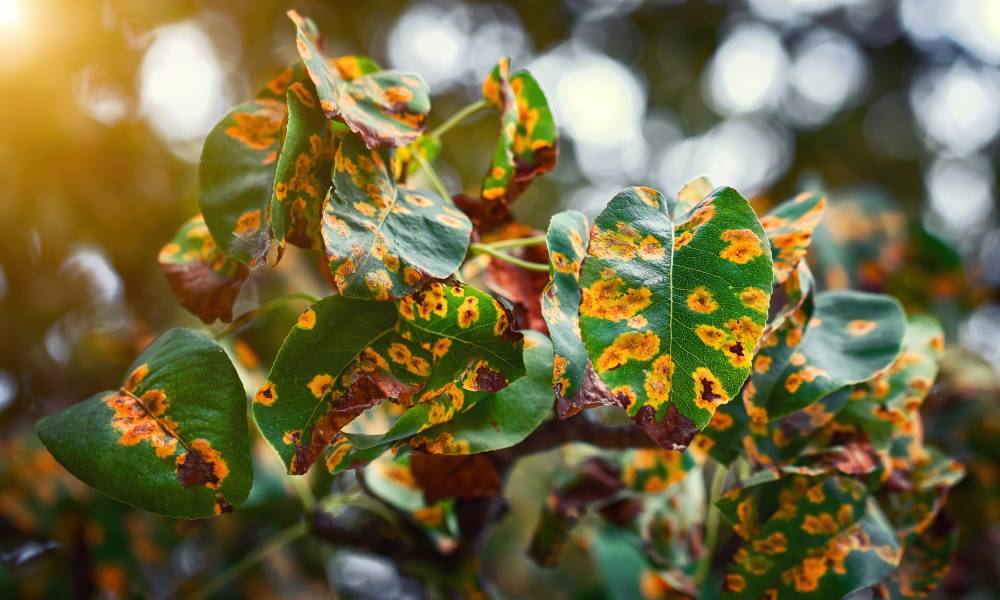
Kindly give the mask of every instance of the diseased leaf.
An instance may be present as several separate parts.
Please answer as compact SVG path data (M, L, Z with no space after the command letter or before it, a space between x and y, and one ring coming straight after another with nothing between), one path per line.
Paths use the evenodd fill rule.
M276 165L273 199L271 206L271 226L274 237L304 248L318 249L323 246L320 231L324 199L331 184L330 172L333 158L333 138L329 123L319 109L315 90L310 82L296 82L289 87L287 98L287 118L284 141Z
M676 197L667 197L668 213L674 221L683 221L688 214L705 198L715 189L715 186L708 177L702 176L693 179L687 182L679 191Z
M219 247L233 259L250 266L255 266L266 257L271 265L277 261L281 248L273 243L270 212L276 164L282 143L282 130L286 115L285 102L276 100L258 99L236 105L209 133L204 143L199 168L200 206L208 228Z
M492 216L494 223L502 222L508 215L509 207L523 192L533 179L554 169L558 152L557 131L544 92L531 74L524 70L510 76L510 58L503 58L483 83L483 98L501 113L499 138L495 147L491 163L483 182L480 196L485 212Z
M591 231L587 256L581 271L580 326L585 346L598 374L636 422L662 446L672 449L684 449L698 430L706 425L717 408L735 396L749 373L752 353L765 324L771 290L772 270L767 243L757 217L745 199L731 188L720 188L701 202L685 221L674 226L667 215L665 198L653 189L635 187L619 193L597 219Z
M472 408L449 421L430 428L410 440L411 446L426 452L441 454L470 454L491 451L509 447L519 443L540 425L552 412L553 395L550 385L552 362L552 345L545 336L533 331L525 331L524 358L527 374L493 395L478 401Z
M293 10L287 13L297 28L297 49L318 92L322 109L328 118L341 120L371 148L401 146L414 142L422 131L430 105L429 92L419 75L386 71L363 74L364 66L358 63L331 61L324 54L319 32L314 23Z
M527 270L509 262L491 257L486 257L488 263L483 274L483 280L488 289L511 303L518 329L531 329L547 333L541 307L541 295L550 278L545 272ZM542 232L519 222L511 221L491 232L481 236L480 241L488 244L521 238L540 236ZM539 263L547 263L549 259L546 247L541 243L521 248L503 249L508 253L524 260Z
M232 307L240 290L250 273L245 265L231 259L217 247L206 226L202 215L197 215L182 225L174 238L161 249L158 256L159 264L167 279L173 292L182 306L209 325L217 319L227 322L232 321Z
M410 463L411 470L424 495L425 501L430 503L448 499L490 498L499 495L501 491L500 475L489 456L485 454L465 455L438 455L415 452L411 454Z
M826 196L820 193L802 192L793 199L778 206L761 219L761 223L770 242L774 264L775 283L783 283L794 271L800 260L804 258L812 238L812 233L822 218L826 205Z
M346 136L336 151L334 166L334 187L327 202L323 225L323 238L331 272L340 294L354 298L371 298L383 301L408 295L430 279L443 279L451 275L460 265L467 251L472 227L466 216L454 207L450 199L442 199L432 191L400 188L392 178L392 154L384 150L368 150L358 138Z
M587 407L571 399L579 395L590 361L580 335L579 305L580 301L579 275L582 262L586 255L590 224L586 216L576 211L565 211L552 216L546 236L546 240L549 253L551 281L541 294L542 312L550 333L555 354L552 378L552 385L558 397L557 411L559 418L566 418Z
M472 286L434 282L397 303L376 303L337 296L326 298L303 313L281 347L266 384L254 396L254 414L265 438L275 447L292 474L305 473L328 444L337 440L343 427L363 411L388 398L410 407L397 424L405 423L405 434L395 429L385 436L372 436L367 444L357 442L366 436L351 436L352 447L365 449L414 434L450 419L485 395L498 391L525 373L519 335L511 330L510 315L497 301Z
M221 346L203 334L185 329L171 329L160 336L134 361L119 390L98 393L87 400L39 421L35 430L46 447L64 467L87 484L123 502L171 517L201 518L227 512L243 503L249 492L253 476L246 420L246 396L237 374Z
M432 164L439 154L442 148L441 139L432 135L424 134L408 145L400 147L396 150L396 168L394 175L400 183L404 183L419 169L420 165L414 155L418 155L425 160L428 164Z
M886 518L860 482L844 476L818 476L790 475L774 481L730 490L718 503L720 512L743 540L743 544L736 552L726 574L723 598L780 598L821 597L839 598L853 591L877 583L894 570L899 560L899 546ZM770 514L761 513L764 506L777 506Z

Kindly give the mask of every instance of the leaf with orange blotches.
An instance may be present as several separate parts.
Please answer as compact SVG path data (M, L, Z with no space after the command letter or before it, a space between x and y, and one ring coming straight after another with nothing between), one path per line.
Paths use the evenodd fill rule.
M249 269L244 265L231 259L217 247L206 226L202 215L197 215L185 223L170 242L159 251L158 262L168 281L173 292L182 306L208 325L217 319L227 322L232 321L232 307L243 284L249 276Z
M482 183L480 198L485 212L489 214L493 222L503 222L509 213L509 207L523 192L533 179L554 169L558 153L558 137L555 123L544 92L531 74L524 70L510 76L510 58L502 58L483 83L483 97L488 104L501 112L499 138L494 149L491 163Z
M685 220L686 216L705 198L716 188L709 178L705 176L701 176L693 179L684 184L675 197L667 197L668 212L672 219L679 222Z
M245 393L236 371L221 347L207 335L186 329L170 329L159 337L135 360L120 388L100 393L61 412L41 419L35 429L45 446L64 467L87 484L123 502L171 517L202 518L230 511L247 499L253 477L245 409Z
M254 416L263 433L293 474L304 474L331 443L338 443L343 427L364 411L388 398L408 408L386 436L349 435L351 450L365 450L414 435L437 424L446 422L525 373L520 348L521 336L512 330L510 315L494 298L466 284L433 282L398 303L379 303L336 296L324 299L305 311L282 345L265 385L254 395Z
M342 121L356 134L361 137L368 148L401 146L414 142L423 130L430 103L427 87L418 75L384 70L363 75L358 65L329 60L324 53L319 31L313 22L294 11L287 13L297 29L296 43L299 54L318 93L322 110L328 118Z
M724 578L723 598L797 598L809 596L839 598L853 591L879 582L895 569L899 560L899 546L888 520L860 481L843 476L812 476L791 474L777 479L730 489L717 503L721 515L730 522L742 540L742 545L735 553Z
M431 279L443 279L455 272L464 258L469 244L472 226L467 217L448 200L429 190L413 190L400 187L392 177L394 156L390 150L369 150L356 136L346 136L336 149L334 164L334 187L329 196L323 218L323 239L330 270L340 294L353 298L368 298L384 301L406 296Z
M684 221L675 225L667 215L667 200L656 190L634 186L618 194L595 221L581 274L580 327L585 347L597 373L630 415L658 443L670 449L683 449L709 421L717 408L736 396L750 371L752 354L765 325L772 281L771 260L763 230L748 202L731 188L718 188L695 206Z
M541 295L542 313L550 333L555 354L552 378L552 385L560 399L560 405L576 405L569 399L580 395L588 367L589 358L580 335L579 305L580 301L579 274L586 252L590 222L586 216L576 211L565 211L552 216L546 236L550 266L550 281ZM567 418L585 406L581 406L575 410L563 408L558 411L559 418Z
M770 243L774 264L775 283L782 283L790 277L798 264L804 257L809 247L813 232L823 216L827 200L825 194L813 192L802 192L793 199L785 202L772 210L760 220Z

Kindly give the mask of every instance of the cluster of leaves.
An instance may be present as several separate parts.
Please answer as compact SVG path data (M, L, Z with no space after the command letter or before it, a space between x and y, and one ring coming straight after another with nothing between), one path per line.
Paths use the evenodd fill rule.
M961 467L923 444L918 409L934 378L943 341L939 327L925 317L906 318L898 302L884 295L818 291L804 258L827 201L822 194L805 192L760 218L739 192L696 178L672 197L646 187L625 188L592 222L576 210L555 214L544 236L520 237L510 208L533 179L555 167L556 129L544 93L528 71L512 74L505 58L485 77L480 107L499 114L498 138L477 198L448 194L430 166L441 147L440 135L425 130L430 94L418 75L386 71L364 56L328 58L314 23L292 12L300 60L227 115L207 137L200 167L201 214L188 221L160 253L160 264L181 304L205 322L231 321L234 301L254 268L277 265L288 244L324 253L322 269L335 293L301 312L251 403L254 422L291 475L303 475L319 461L333 474L362 467L367 490L413 519L444 553L460 543L458 502L500 495L507 451L561 422L600 424L609 412L624 413L646 437L620 446L651 446L589 452L557 480L530 546L540 564L557 563L569 537L582 531L611 597L696 595L707 551L699 530L706 511L688 506L706 457L754 470L718 500L718 509L743 541L724 579L727 596L748 597L846 593L870 585L896 595L930 590L947 563L949 535L940 510L946 490L961 477ZM37 433L54 458L88 485L129 504L175 517L200 518L231 511L246 500L253 480L244 387L220 343L200 331L173 328L138 356L119 386L38 422ZM499 298L471 285L479 252L491 256L484 280ZM436 190L411 187L419 166ZM598 443L584 434L559 441Z

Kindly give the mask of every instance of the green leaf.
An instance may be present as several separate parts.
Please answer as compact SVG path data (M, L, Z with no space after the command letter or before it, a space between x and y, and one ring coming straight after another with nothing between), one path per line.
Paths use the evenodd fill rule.
M721 515L728 520L745 543L736 552L726 574L723 598L791 598L820 597L839 598L851 592L878 582L894 570L899 560L899 546L886 518L860 482L843 476L816 476L792 475L770 482L729 490L718 503ZM765 507L773 507L768 515Z
M579 274L589 240L589 219L579 211L565 211L552 216L546 236L550 265L550 281L543 291L541 298L542 314L551 336L555 355L552 376L552 386L561 400L572 398L580 392L589 364L589 358L580 335L579 305L580 301ZM559 418L567 418L577 410L559 410Z
M683 185L676 197L667 197L668 213L674 221L683 221L688 214L704 199L713 191L716 187L708 177L703 176L692 179Z
M318 92L322 109L328 118L341 120L371 148L406 145L415 140L422 132L430 105L429 92L419 75L386 71L364 74L363 65L332 63L327 59L323 51L318 30L312 20L302 17L295 10L287 12L297 29L297 49Z
M180 304L207 324L219 319L225 322L232 321L232 308L239 291L249 275L249 269L244 265L231 259L217 247L206 226L202 215L197 215L182 225L173 239L160 250L158 257L159 264Z
M339 438L341 429L363 411L388 398L418 410L422 417L412 434L449 420L472 404L469 400L501 389L525 373L521 352L521 336L511 330L512 318L505 308L487 294L464 284L434 282L397 303L377 303L338 296L326 298L303 313L278 352L267 381L254 396L254 414L264 436L276 449L291 473L305 473L327 445ZM367 446L351 442L362 450L387 441L378 440Z
M816 298L816 309L808 323L800 346L785 364L772 363L767 371L778 368L782 369L773 389L759 401L772 419L806 407L827 395L845 386L867 380L892 363L899 352L905 329L905 316L898 302L889 296L855 292L837 291L820 293Z
M329 123L319 109L315 90L310 82L296 82L290 86L287 95L287 118L284 141L276 165L273 197L271 203L271 226L274 239L287 241L299 247L317 249L323 247L320 231L324 200L331 183L330 173L333 159L333 138Z
M270 212L276 164L282 143L282 129L286 116L285 102L266 99L257 99L237 105L208 134L203 147L199 169L199 180L201 211L211 234L221 249L233 259L253 267L266 257L269 264L275 264L281 249L273 243L270 220Z
M812 192L803 192L791 200L784 202L760 220L771 245L774 267L775 283L782 283L789 278L805 255L809 247L813 232L823 216L827 200L824 194Z
M235 370L222 348L206 335L186 329L172 329L159 336L133 363L119 390L102 392L57 414L43 418L36 424L36 431L45 446L62 465L87 484L123 502L171 517L203 518L231 510L247 499L253 476L246 419L246 395Z
M682 450L709 420L717 407L733 399L749 373L752 352L764 328L771 291L772 265L761 224L746 200L731 188L719 188L700 203L687 220L674 226L667 214L664 197L653 189L635 187L619 193L595 221L580 278L582 293L580 315L582 338L598 375L641 427L664 447Z
M498 450L518 444L539 426L552 413L553 395L550 383L553 355L551 342L542 334L529 330L525 331L524 358L527 374L493 395L480 400L470 409L458 415L452 420L430 428L409 441L412 446L422 451L443 454L469 454Z
M426 190L411 190L399 187L393 179L393 155L387 150L370 150L357 138L347 135L336 150L334 169L334 189L327 202L323 226L323 239L332 274L340 294L354 298L372 298L383 301L408 295L430 279L443 279L455 272L464 258L469 244L472 226L465 214L455 208L451 200Z
M509 205L517 199L533 179L554 169L558 153L557 129L544 92L531 74L523 70L510 77L510 59L504 57L484 81L482 93L485 101L501 112L499 138L495 147L490 167L484 178L480 194L488 212L496 217L506 216Z
M404 183L421 167L414 155L418 155L431 165L440 153L442 148L441 138L424 133L409 145L401 147L396 150L396 162L397 168L394 174L400 183Z

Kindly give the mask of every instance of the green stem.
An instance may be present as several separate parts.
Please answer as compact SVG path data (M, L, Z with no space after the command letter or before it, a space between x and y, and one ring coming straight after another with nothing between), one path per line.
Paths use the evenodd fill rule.
M230 324L214 336L216 340L223 338L237 332L256 318L296 300L302 300L312 303L318 302L320 298L304 292L295 292L271 300L262 304L257 308L244 313L235 318Z
M248 553L242 558L214 577L188 597L196 600L200 600L208 597L215 593L269 555L273 551L306 534L308 530L306 523L298 523L277 532Z
M478 112L489 108L489 104L485 100L481 99L468 105L461 109L428 134L432 137L439 138L446 132L470 116Z
M411 153L430 180L432 184L444 200L450 199L451 197L437 173L427 160L418 152Z
M694 577L695 586L700 586L709 574L718 536L720 514L715 502L721 497L727 474L726 466L717 463L712 481L704 534L704 554L701 559Z
M494 245L479 243L472 243L469 250L474 254L486 254L498 259L511 263L527 270L543 272L549 272L549 265L527 261L495 249Z
M505 240L498 241L487 244L494 249L519 248L536 245L543 245L547 243L546 236L542 235L543 236L538 236Z
M296 475L288 475L290 484L298 496L306 514L311 514L316 504L316 499L306 476Z

